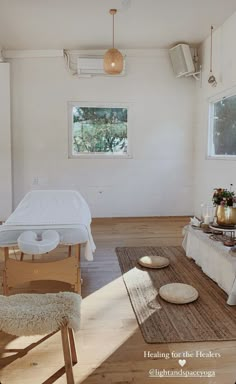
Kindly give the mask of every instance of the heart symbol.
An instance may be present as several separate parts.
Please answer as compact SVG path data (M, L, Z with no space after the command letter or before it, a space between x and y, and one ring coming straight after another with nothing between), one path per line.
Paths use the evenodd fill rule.
M183 360L179 359L178 362L181 367L182 367L186 364L186 360L184 358Z

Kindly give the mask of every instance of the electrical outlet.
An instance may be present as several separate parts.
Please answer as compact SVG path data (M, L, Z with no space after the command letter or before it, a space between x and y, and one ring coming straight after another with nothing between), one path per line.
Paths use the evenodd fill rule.
M39 183L39 177L38 176L34 176L33 179L32 185L33 184L34 185L38 185Z

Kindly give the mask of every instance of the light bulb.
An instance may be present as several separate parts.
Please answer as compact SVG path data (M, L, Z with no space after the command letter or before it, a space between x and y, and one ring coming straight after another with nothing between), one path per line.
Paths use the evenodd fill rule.
M115 62L112 62L111 65L114 69L115 66Z

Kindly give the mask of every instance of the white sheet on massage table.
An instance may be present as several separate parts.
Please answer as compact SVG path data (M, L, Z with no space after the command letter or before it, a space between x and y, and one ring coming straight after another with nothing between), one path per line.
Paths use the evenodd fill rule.
M95 250L95 245L92 236L90 227L91 221L91 214L87 203L78 191L70 190L35 190L26 194L15 210L0 228L0 247L17 243L17 239L23 231L30 230L40 233L44 230L49 229L53 229L57 230L60 236L60 242L66 244L86 243L84 256L88 260L93 260L92 254Z

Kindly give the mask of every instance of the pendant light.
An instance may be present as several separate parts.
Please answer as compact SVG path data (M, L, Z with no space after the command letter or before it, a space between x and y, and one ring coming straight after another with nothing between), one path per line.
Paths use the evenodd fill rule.
M216 87L217 83L215 76L213 75L212 68L212 38L213 26L211 26L211 37L210 54L210 72L208 80L208 83L214 87Z
M122 72L123 68L123 57L120 51L115 48L114 47L114 16L117 12L117 10L115 9L110 9L109 13L112 15L113 19L113 34L112 40L113 38L113 44L112 48L107 51L104 56L104 71L109 74L114 75L120 74Z

